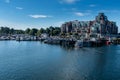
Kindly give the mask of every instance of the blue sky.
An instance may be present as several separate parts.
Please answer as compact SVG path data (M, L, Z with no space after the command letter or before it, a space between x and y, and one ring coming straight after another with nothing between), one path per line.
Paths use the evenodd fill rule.
M44 27L44 28L48 27L52 25L53 26L59 26L66 21L78 20L83 21L94 20L96 15L100 12L104 12L108 17L109 20L117 22L117 25L120 26L120 7L119 5L120 1L118 0L0 0L0 26L7 26L12 27L18 29L25 29L29 27L32 28L39 28Z

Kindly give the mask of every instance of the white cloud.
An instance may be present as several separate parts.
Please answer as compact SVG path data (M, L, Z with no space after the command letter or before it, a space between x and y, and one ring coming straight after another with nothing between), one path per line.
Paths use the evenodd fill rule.
M36 18L47 18L52 16L42 15L29 15L30 17L38 19Z
M80 0L60 0L60 3L64 3L71 4L76 2Z
M5 0L6 3L10 3L10 0Z
M21 7L16 7L16 9L20 10L24 9Z
M97 5L93 4L88 5L91 7L95 7Z
M82 16L90 15L91 13L86 12L86 13L79 12L75 12L75 15L83 17Z
M75 15L80 16L84 16L84 13L79 12L75 12Z

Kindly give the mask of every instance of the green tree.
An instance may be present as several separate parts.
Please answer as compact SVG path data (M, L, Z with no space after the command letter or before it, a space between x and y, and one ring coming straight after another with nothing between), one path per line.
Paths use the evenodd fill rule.
M37 36L41 36L41 31L39 29L37 32Z
M10 28L6 27L1 27L1 31L0 32L3 34L9 34L10 32Z
M12 27L9 32L11 33L9 34L14 34L15 32L15 31Z
M54 27L52 26L49 27L50 31L50 35L53 36L54 35L53 30L54 32Z
M53 35L60 35L61 31L62 30L58 27L55 27L54 33L56 33Z
M31 30L30 30L29 34L34 36L38 34L37 33L38 30L34 28Z
M40 31L41 34L46 32L44 28L41 28Z
M66 35L66 34L62 32L63 33L60 33L61 38L62 37L65 37Z
M46 33L49 34L50 34L50 29L48 28L46 28Z
M30 28L27 28L25 31L26 34L29 34L31 30Z
M24 31L22 30L15 30L15 34L24 34Z

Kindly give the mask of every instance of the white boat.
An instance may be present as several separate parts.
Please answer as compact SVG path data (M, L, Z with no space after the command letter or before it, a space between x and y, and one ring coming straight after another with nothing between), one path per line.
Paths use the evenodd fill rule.
M75 42L75 47L82 48L83 46L83 40L77 40L76 44Z

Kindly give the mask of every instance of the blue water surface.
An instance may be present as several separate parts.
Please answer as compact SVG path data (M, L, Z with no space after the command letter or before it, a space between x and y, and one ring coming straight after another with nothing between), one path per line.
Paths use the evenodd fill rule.
M82 48L80 49L63 47L58 45L50 45L39 42L28 42L6 41L0 41L0 80L120 80L120 46L118 45L114 45L101 47L95 48Z

